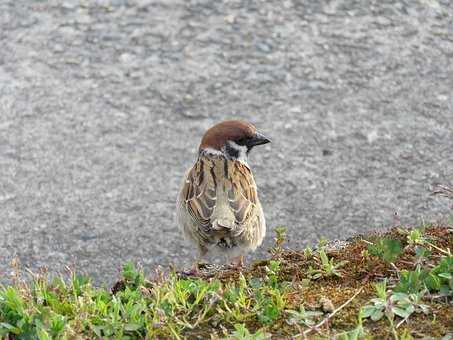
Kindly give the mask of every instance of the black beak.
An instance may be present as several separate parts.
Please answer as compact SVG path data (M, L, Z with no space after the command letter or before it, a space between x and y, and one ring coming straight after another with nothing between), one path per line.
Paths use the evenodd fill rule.
M271 142L269 139L262 134L258 132L257 132L254 137L248 140L247 142L247 146L250 147L266 144Z

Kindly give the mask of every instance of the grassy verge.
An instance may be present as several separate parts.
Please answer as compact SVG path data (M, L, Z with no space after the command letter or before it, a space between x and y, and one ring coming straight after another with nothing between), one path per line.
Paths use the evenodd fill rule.
M450 251L453 246L453 225L431 225L415 229L394 228L386 233L356 237L342 247L332 248L321 241L317 248L298 251L285 249L285 228L276 228L275 246L270 250L270 259L256 262L249 268L241 272L225 269L206 269L200 278L187 278L175 273L156 272L149 280L130 263L124 266L122 279L111 289L94 288L89 279L70 272L66 278L50 278L44 273L32 274L32 280L22 280L18 273L13 285L0 287L0 336L7 339L140 338L261 339L270 338L335 338L342 339L383 338L408 339L429 336L438 338L451 336L453 332L453 257Z

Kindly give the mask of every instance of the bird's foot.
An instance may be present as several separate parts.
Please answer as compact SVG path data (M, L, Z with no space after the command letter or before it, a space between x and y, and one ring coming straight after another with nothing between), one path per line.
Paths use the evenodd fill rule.
M199 263L197 262L193 264L190 270L187 270L179 272L178 274L185 277L196 277L200 276Z

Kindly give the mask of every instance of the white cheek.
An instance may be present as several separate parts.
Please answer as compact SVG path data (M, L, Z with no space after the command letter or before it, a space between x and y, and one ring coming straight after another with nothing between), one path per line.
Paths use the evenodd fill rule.
M222 151L211 148L207 148L203 149L203 152L209 155L214 155L221 156L225 154Z

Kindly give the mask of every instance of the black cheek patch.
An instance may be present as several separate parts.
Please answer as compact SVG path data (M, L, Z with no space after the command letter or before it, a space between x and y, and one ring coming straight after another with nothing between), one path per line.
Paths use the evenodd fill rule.
M231 147L227 142L225 151L229 156L229 157L233 159L237 159L239 156L239 150L236 149L232 147Z

